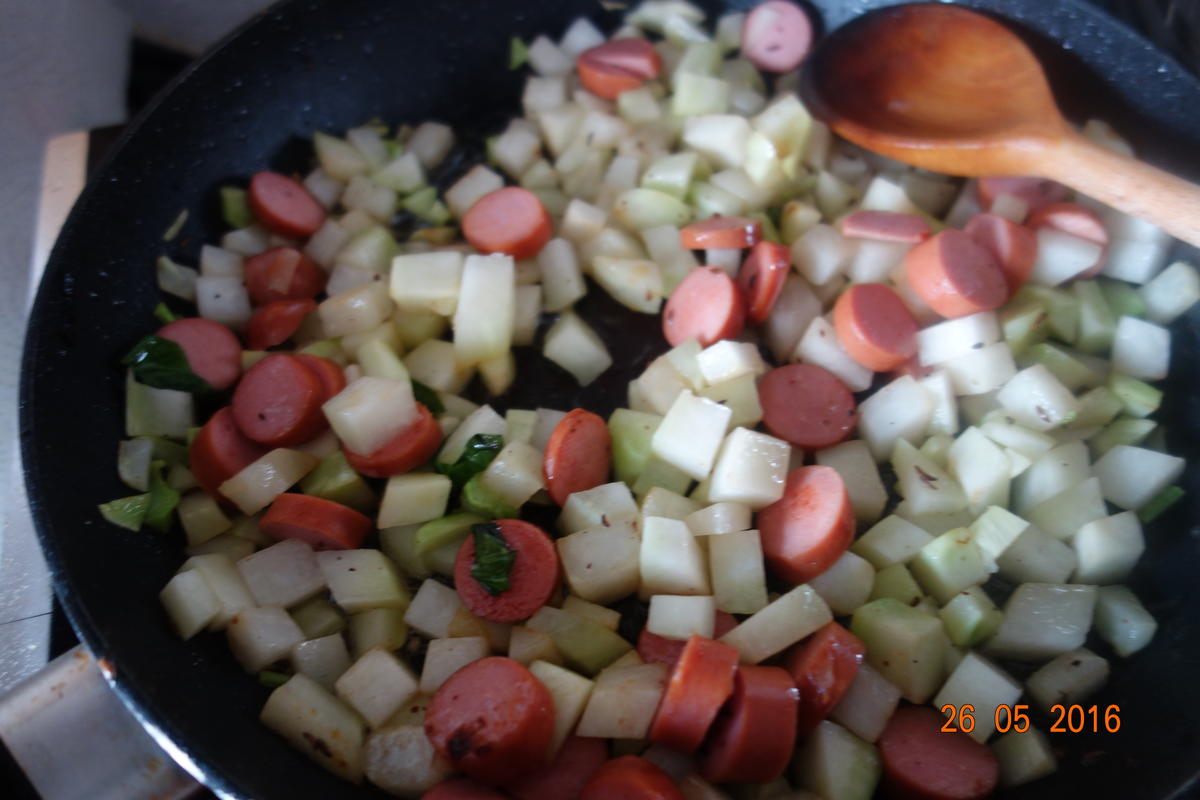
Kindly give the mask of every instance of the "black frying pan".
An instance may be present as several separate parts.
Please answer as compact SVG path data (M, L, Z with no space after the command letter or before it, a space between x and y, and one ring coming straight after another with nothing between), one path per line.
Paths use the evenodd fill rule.
M559 33L582 13L609 27L617 21L591 0L506 0L402 3L365 0L289 0L247 25L182 75L134 125L79 199L58 241L37 298L26 342L22 391L22 444L33 511L60 598L82 640L116 667L115 686L132 711L172 740L209 785L232 798L383 797L379 790L353 788L316 767L256 721L268 691L240 671L217 635L181 644L166 624L155 595L182 560L181 537L123 531L100 521L96 504L126 493L113 469L116 445L122 434L122 354L154 325L154 258L164 251L193 261L201 243L220 235L217 186L243 179L265 165L286 172L308 169L312 129L340 131L376 115L392 123L439 119L454 125L470 151L517 109L523 77L505 70L509 37ZM1200 772L1200 748L1194 716L1200 709L1200 594L1196 590L1200 469L1187 475L1188 499L1148 531L1151 548L1133 584L1162 625L1152 646L1116 668L1100 699L1121 705L1123 723L1119 734L1053 736L1063 758L1058 774L1022 789L1020 797L1167 797ZM968 4L994 12L1026 31L1048 65L1060 100L1070 115L1097 114L1115 123L1151 160L1196 180L1200 175L1200 85L1173 62L1110 18L1077 0L978 0ZM625 385L663 345L655 319L624 313L593 291L582 309L614 350L616 364L586 404L604 413L622 401ZM1196 463L1200 398L1187 390L1197 385L1198 313L1176 327L1174 367L1164 417L1174 451ZM516 392L499 405L572 407L583 395L566 375L538 357L523 358ZM827 29L887 0L823 0L814 4ZM162 233L185 206L192 211L179 239L164 246Z

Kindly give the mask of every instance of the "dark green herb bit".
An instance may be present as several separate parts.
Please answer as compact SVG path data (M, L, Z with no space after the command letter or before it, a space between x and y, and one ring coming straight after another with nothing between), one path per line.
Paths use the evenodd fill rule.
M439 417L444 413L445 407L436 391L422 382L412 379L411 381L415 400L425 406L435 417Z
M148 502L145 513L145 524L158 531L165 533L170 527L172 516L180 501L180 492L169 486L163 478L164 461L154 461L151 465L149 490L147 494Z
M488 593L494 596L510 588L510 574L515 558L515 551L507 545L498 526L493 523L473 525L472 530L475 551L473 564L471 568L471 576L483 586Z
M517 70L526 64L528 60L528 47L519 37L512 37L510 41L509 62L509 70Z
M122 365L131 366L134 377L139 383L156 388L196 393L213 391L212 387L192 371L183 348L173 341L150 334L142 339L122 360Z
M181 318L176 314L164 303L160 302L154 310L154 316L165 325Z
M481 434L474 434L467 442L460 457L452 464L438 463L437 470L451 478L455 486L460 488L474 475L485 470L503 446L503 437L498 434Z
M139 531L145 519L150 497L148 493L118 499L102 504L98 508L103 518L110 523L129 530Z
M1140 508L1137 513L1141 522L1147 524L1158 518L1185 495L1185 491L1180 486L1169 486Z
M292 676L288 674L270 670L263 670L258 673L258 680L261 685L274 689L283 685L289 681Z
M254 218L249 206L246 190L236 187L221 187L220 194L223 220L232 228L244 228L253 223Z

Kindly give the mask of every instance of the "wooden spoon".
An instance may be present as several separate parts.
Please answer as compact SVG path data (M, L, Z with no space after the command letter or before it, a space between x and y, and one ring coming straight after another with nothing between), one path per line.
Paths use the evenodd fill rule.
M1056 180L1131 215L1152 222L1178 238L1200 247L1200 187L1145 163L1111 151L1084 138L1065 121L1052 96L1045 74L1035 56L1011 30L989 18L957 6L931 3L890 7L862 16L825 38L808 63L802 91L811 109L840 135L872 151L923 168L963 176L1036 176Z

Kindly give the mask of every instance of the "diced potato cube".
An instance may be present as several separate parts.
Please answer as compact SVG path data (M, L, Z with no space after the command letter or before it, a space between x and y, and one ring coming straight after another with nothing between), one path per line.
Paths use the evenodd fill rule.
M572 592L586 600L603 605L611 603L637 591L640 582L639 557L641 545L636 519L579 531L556 541L565 579Z
M236 565L243 579L259 605L270 606L291 607L315 595L326 587L326 582L311 546L307 542L292 539L279 542L239 560Z
M785 479L791 451L790 445L783 440L744 428L736 428L725 439L712 472L709 498L716 502L728 501L744 503L755 511L775 502L783 496Z
M420 633L431 638L446 638L448 631L448 627L458 611L463 607L457 592L452 588L434 579L427 579L421 585L404 615L404 621Z
M576 734L582 736L624 739L642 739L646 736L665 687L668 668L662 664L646 664L605 671L597 677L592 692L576 730Z
M712 638L716 607L712 596L703 596L653 595L650 599L646 629L652 633L671 639L685 640L694 634L707 638Z
M423 523L445 515L452 484L450 478L444 475L433 473L408 473L389 477L378 515L378 527L383 528Z
M408 607L410 598L406 587L394 564L381 551L368 549L318 552L316 556L319 567L324 575L335 603L349 614L374 608L396 608L402 610Z
M641 579L641 594L646 597L656 594L704 595L710 594L705 555L686 524L681 521L655 517L644 518L639 560Z
M434 639L429 642L420 679L420 692L431 695L455 672L466 665L489 656L490 649L487 640L481 637L461 637L455 638Z
M361 714L371 728L377 728L392 715L405 702L418 692L418 680L406 664L390 653L373 648L356 661L335 683L335 691L340 698Z
M289 656L293 647L304 640L303 633L286 611L278 606L244 609L232 618L226 630L229 645L235 657L248 673L254 674Z
M340 700L309 677L297 674L271 693L260 715L261 722L285 738L292 746L326 769L351 782L360 782L363 774L363 724L361 718Z

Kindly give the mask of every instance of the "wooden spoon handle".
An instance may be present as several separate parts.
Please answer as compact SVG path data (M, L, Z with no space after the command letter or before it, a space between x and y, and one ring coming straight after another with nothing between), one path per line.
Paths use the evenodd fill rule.
M1126 213L1157 225L1172 235L1200 248L1200 185L1191 183L1149 164L1113 151L1073 133L1063 139L1059 147L1049 150L1041 171L1047 177L1054 179Z

